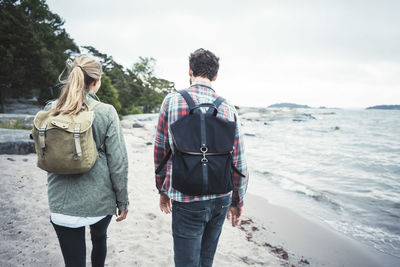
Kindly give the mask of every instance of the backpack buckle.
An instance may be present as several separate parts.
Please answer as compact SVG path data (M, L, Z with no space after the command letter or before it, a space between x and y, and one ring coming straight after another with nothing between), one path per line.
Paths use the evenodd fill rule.
M208 149L207 147L201 147L200 150L203 154L207 153Z
M208 150L208 148L206 147L201 147L200 150L202 154L203 158L202 157L201 162L206 163L204 162L208 162L208 159L206 158L206 154Z

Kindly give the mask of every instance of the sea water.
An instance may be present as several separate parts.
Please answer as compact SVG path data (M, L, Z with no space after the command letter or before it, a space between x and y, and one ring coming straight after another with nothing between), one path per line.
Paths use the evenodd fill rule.
M310 218L321 221L334 229L383 252L400 257L400 110L339 110L305 109L301 120L286 116L258 120L242 119L247 159L250 175L249 192L260 196L275 204L287 207Z

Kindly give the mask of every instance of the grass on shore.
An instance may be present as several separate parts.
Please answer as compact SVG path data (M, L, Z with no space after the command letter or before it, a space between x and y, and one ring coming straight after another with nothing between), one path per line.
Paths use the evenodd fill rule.
M32 128L31 126L27 125L20 121L16 120L8 120L6 121L0 121L0 128L11 129L16 129L31 130Z

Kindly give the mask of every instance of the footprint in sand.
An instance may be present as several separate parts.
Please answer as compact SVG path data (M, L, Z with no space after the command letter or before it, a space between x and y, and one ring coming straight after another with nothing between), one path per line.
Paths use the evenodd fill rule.
M150 218L148 219L153 220L157 218L158 217L154 214L152 213L148 213L146 214L147 218Z

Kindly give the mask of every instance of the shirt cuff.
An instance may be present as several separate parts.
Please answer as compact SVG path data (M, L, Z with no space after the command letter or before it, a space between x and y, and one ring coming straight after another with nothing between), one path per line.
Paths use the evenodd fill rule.
M244 201L243 203L243 199L238 202L233 202L232 201L231 206L240 208L243 207Z

